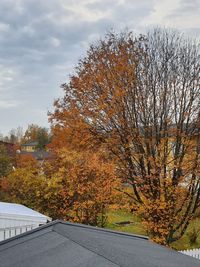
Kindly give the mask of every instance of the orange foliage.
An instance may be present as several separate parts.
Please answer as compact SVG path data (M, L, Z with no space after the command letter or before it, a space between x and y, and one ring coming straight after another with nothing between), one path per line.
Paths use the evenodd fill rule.
M105 161L105 159L98 153L92 153L88 151L84 151L84 153L73 151L65 148L65 149L60 150L58 155L60 164L60 168L54 172L48 182L50 190L47 195L51 205L52 195L56 194L61 201L58 201L56 209L59 214L59 217L69 220L94 225L99 225L103 226L105 224L106 216L105 212L109 204L113 204L116 192L115 190L119 185L119 181L116 179L114 171L114 165ZM53 212L56 203L53 201L52 211Z
M37 165L37 160L30 154L18 154L16 157L16 167L19 168L23 168L27 166L29 166L36 167Z
M105 157L97 152L92 154L88 151L80 152L73 151L65 148L57 152L57 156L51 161L46 162L42 167L35 163L31 158L27 159L23 157L18 158L18 165L16 170L1 181L1 188L6 195L5 200L10 201L19 202L28 206L36 209L50 216L54 219L63 219L87 224L104 226L106 221L106 210L110 204L114 203L115 195L119 194L115 190L120 184L115 176L114 163L106 161Z
M190 46L188 41L166 31L156 30L146 37L142 36L134 38L131 33L123 33L119 35L110 33L105 38L95 45L91 45L85 58L79 61L75 74L71 78L69 83L62 85L64 92L64 97L54 102L55 112L50 117L54 134L53 147L59 147L66 146L82 153L89 150L91 154L101 147L107 154L108 159L112 159L116 165L117 174L126 185L133 189L131 193L124 192L131 198L133 207L140 213L152 239L163 244L168 244L182 236L200 203L199 170L200 147L199 106L200 96L199 92L198 59L198 51L196 45Z

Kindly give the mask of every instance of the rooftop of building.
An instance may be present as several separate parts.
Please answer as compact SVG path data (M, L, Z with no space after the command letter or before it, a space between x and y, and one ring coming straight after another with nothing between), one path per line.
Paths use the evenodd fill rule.
M18 267L48 267L72 266L81 267L139 267L178 267L199 266L199 261L191 257L184 255L173 250L156 244L150 241L146 237L131 234L108 230L101 228L66 222L58 220L4 241L0 242L0 266L4 267L9 267L13 266Z

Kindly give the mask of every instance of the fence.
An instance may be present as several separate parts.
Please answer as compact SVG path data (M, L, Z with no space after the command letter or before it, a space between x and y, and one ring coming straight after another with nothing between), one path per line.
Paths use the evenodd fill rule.
M192 250L188 250L178 251L181 253L185 254L189 256L191 256L195 258L200 260L200 249L190 249Z
M5 228L0 228L0 241L4 240L8 238L12 237L25 232L30 230L36 227L36 225L26 225L22 226L18 226Z

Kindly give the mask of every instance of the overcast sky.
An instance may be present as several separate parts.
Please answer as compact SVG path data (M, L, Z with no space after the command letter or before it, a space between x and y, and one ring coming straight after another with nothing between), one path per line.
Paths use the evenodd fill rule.
M48 126L47 111L52 109L53 100L62 95L61 84L67 81L69 75L72 71L78 60L84 54L87 49L89 44L100 37L104 37L105 32L112 28L118 31L128 28L136 33L145 33L146 29L155 26L162 26L176 28L188 35L200 38L200 0L45 0L0 0L0 133L7 134L10 129L21 126L25 129L29 123L36 123L42 126Z

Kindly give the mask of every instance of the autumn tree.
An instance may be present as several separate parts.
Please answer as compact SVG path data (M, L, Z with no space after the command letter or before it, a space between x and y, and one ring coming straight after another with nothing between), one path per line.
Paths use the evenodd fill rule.
M4 145L0 145L0 178L5 177L12 169L12 159L8 154L6 147Z
M38 168L34 165L32 160L27 160L26 164L22 165L14 170L1 180L1 189L4 196L4 201L18 203L23 204L29 207L37 210L43 212L47 213L47 209L45 212L44 206L46 205L44 201L44 192L47 186L46 178L40 172L39 174Z
M44 149L45 147L49 142L51 138L51 134L50 134L48 129L44 127L41 127L36 124L30 124L25 132L24 136L23 137L23 142L32 141L37 141L38 143L37 149L38 148L40 150Z
M144 36L135 37L130 33L124 33L120 34L110 33L96 44L90 46L85 58L81 59L75 70L75 74L70 77L69 83L62 85L65 95L55 102L55 111L50 117L53 126L58 136L63 134L63 138L68 138L64 133L71 128L71 137L82 134L84 142L103 144L116 162L118 176L133 189L130 195L133 205L142 216L150 237L157 242L164 244L169 244L183 235L192 217L200 204L200 175L199 171L200 139L200 99L199 76L199 47L197 42L185 38L178 33L166 30L157 29ZM87 133L90 137L87 141Z
M10 130L8 138L9 138L9 142L15 144L19 145L19 143L20 145L23 137L24 132L23 134L23 128L19 126L20 127L15 128L17 129L12 129Z
M36 124L32 124L28 125L28 127L25 132L23 139L27 141L32 141L37 139L37 137L38 131L40 127Z
M4 145L0 145L0 200L3 201L5 197L5 192L3 192L1 185L1 183L4 177L8 175L12 170L12 160L9 156L6 147Z
M57 152L57 157L52 161L46 162L41 168L33 159L26 157L21 157L17 159L17 165L16 170L11 173L1 181L1 187L4 194L4 200L18 202L35 209L48 215L54 219L64 219L70 221L83 223L87 224L104 226L106 222L106 211L109 205L114 203L114 200L117 193L114 188L119 186L114 174L114 165L110 162L106 162L104 157L100 154L96 152L91 155L89 151L82 153L64 148Z
M22 154L20 153L16 155L15 163L15 167L18 169L19 168L23 168L27 166L29 167L33 167L33 169L37 169L39 168L38 164L39 165L37 161L32 155L33 154Z
M36 147L40 150L45 149L45 146L49 143L50 139L50 135L48 131L48 129L44 128L41 127L38 132L37 135L36 141L37 139L38 143L38 146Z

